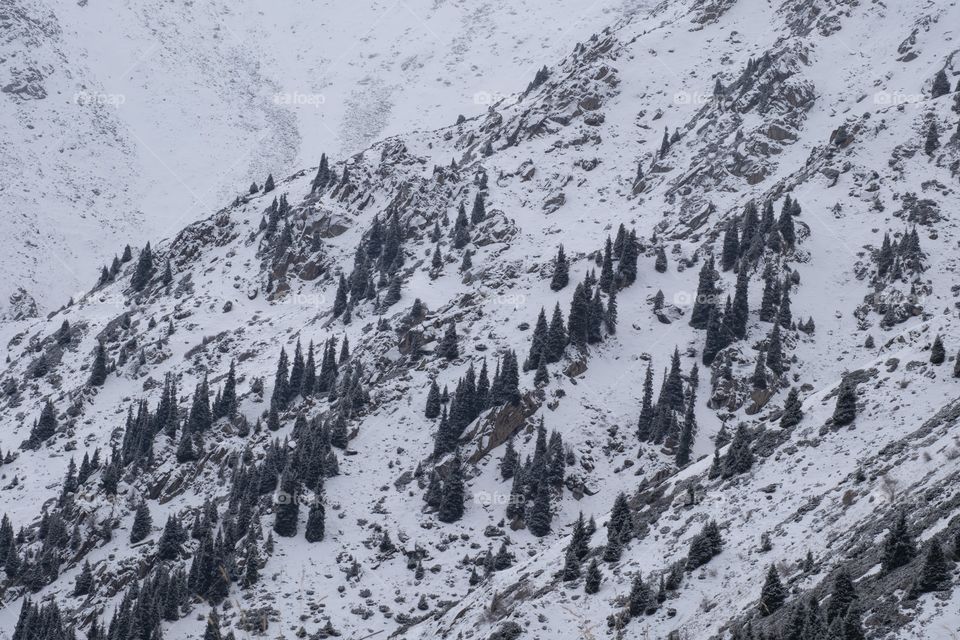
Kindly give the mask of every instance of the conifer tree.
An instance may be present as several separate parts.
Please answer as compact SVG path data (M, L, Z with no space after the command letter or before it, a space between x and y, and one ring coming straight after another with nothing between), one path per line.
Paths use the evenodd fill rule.
M837 397L836 404L833 416L833 421L836 426L844 426L850 424L855 420L857 411L856 402L856 383L852 380L846 378L841 382Z
M94 362L91 368L91 372L89 382L90 386L101 386L105 383L107 374L106 355L105 349L103 343L98 341L97 348L96 347Z
M315 542L323 540L325 531L325 509L318 495L311 504L308 515L305 533L305 537L308 542Z
M630 615L634 617L644 615L651 605L652 597L649 586L643 581L641 573L638 572L633 578L630 591L628 597L628 610Z
M485 204L482 194L478 192L475 197L471 213L471 224L475 225L484 221L486 217Z
M929 544L923 564L911 587L910 594L914 597L926 593L943 589L949 585L951 576L951 564L947 559L938 540L934 538Z
M73 596L78 597L88 595L93 591L94 579L91 566L88 559L86 560L80 573L77 577L74 588Z
M682 468L690 462L691 453L697 428L694 409L694 403L692 400L688 405L684 418L679 441L678 441L675 459L677 466Z
M275 185L273 177L271 172L268 176L263 186L263 193L265 194L270 192L275 189Z
M885 541L881 561L882 568L886 572L892 571L909 563L916 555L916 546L906 521L906 510L901 510Z
M784 407L779 424L782 429L788 429L797 425L803 419L802 405L797 388L793 387L789 392Z
M567 343L567 334L562 312L558 302L555 306L549 327L544 350L542 355L548 363L558 362L563 355L564 350Z
M776 276L772 274L767 274L765 279L759 316L760 320L766 322L773 322L776 318L780 305L782 295L779 281Z
M739 231L736 217L734 217L727 223L724 235L721 259L721 267L724 272L731 270L736 264L740 252L739 245Z
M211 608L210 613L207 618L205 631L203 636L203 640L222 640L222 635L220 629L219 616L215 608Z
M176 560L179 556L181 552L181 545L185 538L185 534L182 529L178 520L175 515L170 515L167 520L160 538L157 545L157 555L160 560Z
M749 275L746 268L742 268L738 273L732 308L731 318L724 320L728 323L734 338L742 340L746 338L747 334L747 326L749 317L748 294Z
M708 325L711 311L716 307L718 292L716 283L718 276L712 255L703 265L699 273L699 281L689 323L691 327L698 329L706 329Z
M440 341L436 349L436 356L451 360L455 359L459 356L458 341L455 324L452 320L448 325L444 335Z
M737 429L726 454L723 460L722 475L725 479L749 471L752 467L754 461L754 457L750 445L750 438L746 426L741 423Z
M145 288L153 274L154 268L154 264L152 251L149 241L140 253L131 280L131 286L133 290L139 292Z
M666 272L668 264L667 258L663 246L658 246L655 251L655 270L660 273Z
M551 531L552 514L550 502L550 491L547 482L541 480L532 504L526 517L527 527L532 534L538 537L543 537Z
M299 484L296 478L296 474L289 462L283 472L275 505L275 519L273 529L276 534L283 537L292 537L296 535L299 512Z
M145 539L150 533L152 525L152 520L149 509L145 501L141 501L136 507L135 514L130 534L130 539L131 543L137 543Z
M827 606L827 621L828 623L838 619L842 620L845 616L850 606L858 597L854 584L849 573L845 568L841 568L834 579L831 596Z
M928 156L933 154L940 146L939 131L936 120L935 118L930 120L926 133L924 145L924 151Z
M766 357L766 367L769 369L778 377L782 376L784 372L782 346L780 335L780 324L775 324L767 340Z
M464 514L464 488L462 462L458 450L454 455L448 476L443 484L442 494L438 511L438 518L441 522L448 523L457 522Z
M500 463L500 469L502 480L508 480L513 478L517 470L519 463L519 456L515 449L513 442L513 437L508 439L503 456Z
M550 285L551 290L558 291L564 288L569 282L569 267L562 243L558 248L557 256L555 261L553 274Z
M435 378L433 379L430 386L427 397L425 411L425 417L429 419L436 419L440 414L441 407L440 396L440 390Z
M598 283L601 291L609 293L614 283L614 278L612 258L612 243L611 238L607 235L601 262L601 273Z
M930 363L936 365L942 364L945 360L945 349L940 335L937 335L932 344L930 356Z
M931 90L931 97L936 98L950 93L950 84L945 72L942 68L937 73L934 78Z
M652 434L653 424L655 413L652 402L653 384L653 379L652 366L648 364L643 385L643 393L640 414L638 420L637 432L638 438L642 443L650 440Z
M787 592L780 579L778 571L774 565L770 565L762 590L758 607L761 616L767 617L782 607L787 598Z
M339 280L334 302L333 311L333 317L335 318L341 315L346 310L348 303L348 284L342 273Z
M599 591L603 576L599 568L596 558L591 560L587 572L584 585L585 594L594 594Z
M470 241L469 224L463 204L461 203L458 210L458 214L452 232L452 243L455 249L463 249Z

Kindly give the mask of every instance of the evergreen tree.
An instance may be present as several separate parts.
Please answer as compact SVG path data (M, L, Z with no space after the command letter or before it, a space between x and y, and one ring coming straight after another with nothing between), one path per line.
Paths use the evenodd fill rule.
M292 537L296 535L299 513L299 483L296 478L296 474L289 462L283 472L280 484L280 489L277 495L275 506L275 519L273 529L276 534L283 537Z
M514 447L513 438L508 438L503 457L501 460L500 467L501 476L503 480L508 480L514 477L519 465L519 456Z
M454 455L448 476L443 484L442 495L438 511L438 518L441 522L448 523L457 522L464 514L464 487L462 463L458 450Z
M215 608L211 608L210 614L208 615L203 640L222 640L220 629L219 617Z
M776 318L780 305L782 295L779 281L775 275L768 274L765 279L759 316L760 320L766 322L773 322Z
M458 338L455 324L452 320L447 326L446 332L440 341L435 351L437 356L450 360L456 359L459 355L458 344Z
M945 72L942 68L937 73L934 78L931 90L931 97L936 98L950 93L950 84Z
M550 500L550 492L547 481L540 481L534 500L526 518L527 527L532 534L538 537L542 537L548 534L551 529L552 514Z
M140 253L131 280L131 285L134 291L140 292L145 288L153 274L154 268L154 264L152 251L149 241Z
M837 396L836 406L833 415L833 421L836 426L844 426L850 424L855 420L857 411L856 402L856 383L849 379L845 378L841 383Z
M470 241L469 223L462 202L458 210L458 215L456 219L452 233L452 243L455 249L463 249Z
M754 457L750 445L750 438L746 426L741 423L737 429L726 454L723 460L722 475L725 479L748 471L752 468Z
M93 591L94 579L91 566L88 559L85 562L81 571L77 576L73 593L73 596L78 597L88 595Z
M39 418L34 424L30 432L28 440L26 444L26 448L35 449L41 444L54 435L56 432L58 424L53 404L47 399Z
M737 220L734 216L727 224L724 235L721 262L721 267L723 271L729 271L735 266L740 252L739 245L739 232Z
M703 530L692 539L686 562L686 567L689 572L704 565L721 552L724 542L716 522L712 520L704 526Z
M665 273L667 269L668 263L666 255L663 246L658 246L655 251L655 270L660 273Z
M788 429L797 425L803 419L802 405L797 388L790 388L784 407L779 424L782 429Z
M845 616L850 606L858 597L854 584L849 573L845 568L841 568L834 579L831 595L827 608L827 622L832 622L838 619L842 620Z
M924 152L928 155L932 155L940 146L939 131L936 119L931 119L926 132L924 147Z
M480 223L486 218L485 203L482 194L478 192L476 195L471 212L471 224L475 225Z
M263 193L265 194L270 192L275 189L275 185L274 180L272 174L268 174L268 177L265 182L263 186Z
M693 327L697 329L706 329L708 325L711 311L716 308L718 292L716 283L718 276L712 255L703 265L699 273L699 281L689 323Z
M789 294L789 285L785 282L782 288L782 293L781 300L777 315L777 323L785 329L790 329L792 321L791 302Z
M931 348L930 359L930 363L936 365L942 364L945 360L945 349L940 335L937 335L935 338Z
M181 552L181 545L186 537L178 520L175 515L170 515L167 520L163 531L157 545L157 555L160 560L176 560L179 556Z
M676 465L681 468L690 463L691 453L697 428L694 407L694 402L691 400L686 410L675 457Z
M555 306L549 327L548 333L544 350L542 355L548 363L558 362L563 355L564 350L567 343L567 334L562 312L558 302Z
M148 507L145 501L141 501L136 507L135 514L130 534L130 539L131 543L137 543L145 539L150 533L152 525L152 518Z
M746 338L747 334L747 326L749 317L748 292L749 276L745 267L738 272L737 280L730 319L725 318L735 338L741 340Z
M631 616L636 617L645 614L650 607L652 602L652 596L649 586L642 580L642 575L638 572L634 576L628 598L628 611Z
M614 278L612 256L612 243L611 238L607 236L601 262L601 273L598 283L601 291L609 293L614 283Z
M919 573L916 577L910 591L911 595L915 597L921 594L943 589L950 584L951 574L951 564L947 559L938 540L933 539L930 543L922 566Z
M425 411L425 417L429 419L436 419L440 414L441 407L440 398L440 390L435 378L433 379L430 386L427 397Z
M105 349L103 343L98 341L97 348L96 347L94 362L91 368L91 372L88 383L92 386L101 386L105 383L107 374L106 355Z
M305 533L305 537L308 542L315 542L323 540L325 531L325 509L318 495L311 504L308 515Z
M772 371L778 378L783 375L784 371L783 360L782 345L780 335L780 324L775 324L767 340L766 357L766 367Z
M890 572L909 563L916 555L916 545L910 533L906 520L906 512L901 510L885 541L881 562L882 567L885 572Z
M569 267L562 243L558 249L557 256L555 262L553 275L551 280L550 287L553 291L558 291L564 288L569 282Z
M787 598L787 592L781 581L775 565L770 565L762 590L758 607L761 616L767 617L782 607Z
M341 315L346 310L348 303L347 295L348 293L348 284L344 276L341 273L335 297L333 309L333 317L335 318Z
M584 586L585 593L590 594L594 594L598 592L603 578L602 572L600 570L596 559L594 557L591 561L587 571Z
M648 364L643 385L643 393L640 413L638 421L637 434L640 441L644 442L650 440L652 433L655 410L652 403L652 391L653 379L652 366Z

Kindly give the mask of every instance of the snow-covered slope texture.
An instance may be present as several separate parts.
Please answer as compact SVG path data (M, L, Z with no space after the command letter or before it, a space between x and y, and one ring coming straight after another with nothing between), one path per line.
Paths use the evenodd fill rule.
M958 106L953 40L960 9L943 1L921 7L821 0L774 3L689 0L613 22L519 84L527 88L456 124L391 136L346 159L337 157L284 178L142 248L50 318L7 323L1 330L10 361L0 380L4 454L0 554L7 566L1 628L67 629L112 637L235 637L590 638L946 638L956 631L958 502L957 226Z
M601 1L584 8L577 3L499 2L319 2L191 3L145 2L113 3L18 0L4 7L0 96L2 212L12 239L3 265L9 275L0 293L8 317L25 313L23 303L6 310L8 296L23 286L45 312L63 303L121 245L170 234L234 197L240 186L317 162L323 151L338 157L357 152L382 135L418 128L429 129L480 112L499 97L520 89L536 69L559 56L567 44L618 17L642 9L646 2ZM566 19L545 30L555 12Z

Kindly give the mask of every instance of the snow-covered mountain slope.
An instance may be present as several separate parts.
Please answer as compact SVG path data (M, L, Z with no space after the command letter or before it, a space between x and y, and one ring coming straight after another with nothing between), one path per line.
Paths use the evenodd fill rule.
M671 2L615 22L548 66L528 89L461 123L388 137L346 160L334 156L329 178L314 166L279 181L152 245L154 269L143 279L136 254L111 279L48 318L4 324L1 497L22 566L8 576L0 627L13 630L24 597L55 603L84 634L124 609L125 592L140 579L142 597L125 596L150 634L159 622L164 637L200 637L213 603L222 634L323 637L330 626L346 637L745 637L744 625L772 637L815 595L825 612L837 596L828 596L838 575L848 571L859 594L856 616L870 638L946 637L957 629L955 569L925 594L912 587L934 540L952 560L957 532L957 93L932 86L939 71L957 87L952 29L959 10L946 2L925 6L799 0L759 5L742 0ZM470 367L507 368L514 350L522 364L542 307L548 320L556 304L568 325L576 325L574 290L592 271L604 277L602 249L621 225L637 234L637 278L629 277L629 237L618 241L617 327L567 346L558 362L520 373L518 399L494 396L439 450L440 419L424 417L432 381L456 398L443 407L462 416L462 397L454 393ZM276 402L274 378L280 350L350 341L334 398L316 391ZM208 378L211 396L225 389L232 361L238 398L236 414L203 430L195 461L179 455L196 385ZM744 336L703 362L708 332L689 325L712 302L716 320L740 275L749 277ZM562 580L574 522L580 512L598 526L579 569L596 560L603 575L598 591L587 595L584 578ZM115 495L103 483L120 466L95 470L64 492L70 459L115 448L123 461ZM195 516L207 499L220 514L208 538L185 540L166 560L160 529L175 514L197 538L203 525ZM645 374L651 365L656 396L667 438L638 439ZM919 545L917 555L892 569L882 551L900 512ZM170 616L145 606L176 566L195 567ZM518 451L525 478L525 514L506 514L517 503L516 482L504 480L501 464L509 445ZM461 459L465 507L462 518L426 505L435 489L451 496ZM687 560L693 538L715 519L723 544L700 563ZM671 577L662 599L625 616L638 575L654 589ZM786 590L786 604L761 609L761 586L773 565ZM610 512L622 492L630 533L608 542ZM308 511L318 498L326 507L322 541L307 542ZM760 239L724 258L731 220ZM548 459L535 454L540 420L563 441ZM689 464L677 465L680 425L697 423ZM211 553L213 573L231 578L226 592L197 587ZM558 244L567 252L570 284L551 288ZM289 488L301 497L296 535L274 524L289 515ZM719 291L698 292L698 274L713 256ZM803 416L795 425L781 421L789 390L797 390ZM785 282L790 303L764 299L765 282ZM165 380L176 380L178 413L162 409ZM92 385L98 343L105 345L106 381ZM479 193L486 209L472 223L458 225L458 206L468 217ZM245 584L252 546L263 562L258 580ZM91 593L73 595L88 560L94 578ZM152 527L134 526L134 511L142 499L152 515ZM656 394L676 348L680 375ZM324 455L323 491L304 479ZM53 435L41 413L48 398L57 416ZM947 348L943 363L931 357L936 335ZM855 405L855 419L847 425L834 408ZM139 421L137 403L165 417ZM341 275L359 294L340 300ZM453 322L459 339L452 355L445 334ZM50 522L63 520L66 536L48 536ZM610 287L595 299L610 309Z
M497 98L520 89L536 69L562 55L569 41L587 35L616 16L642 10L647 3L602 1L583 8L576 3L498 2L475 3L422 1L345 4L333 2L253 3L238 7L231 3L105 3L17 0L6 7L3 14L2 153L3 212L13 240L3 267L10 275L0 294L5 310L8 296L23 286L46 312L76 293L120 244L167 236L233 198L251 178L261 183L270 172L280 176L317 161L323 151L339 158L356 152L382 136L412 129L431 129L465 115L480 113ZM572 18L550 30L539 29L555 12ZM5 311L10 317L22 312L22 305Z

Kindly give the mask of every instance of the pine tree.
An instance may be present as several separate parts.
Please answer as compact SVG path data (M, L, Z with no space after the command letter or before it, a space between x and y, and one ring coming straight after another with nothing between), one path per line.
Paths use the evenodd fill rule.
M931 364L938 365L942 364L945 360L945 349L940 335L937 335L934 340L931 348L930 361Z
M931 90L931 97L934 99L950 93L950 83L946 75L945 71L942 69L937 72L934 79Z
M950 584L951 572L951 564L947 559L938 540L934 539L930 543L922 566L911 588L910 594L915 597L921 594L939 590L944 588Z
M716 283L718 276L712 255L703 265L699 273L699 281L689 323L691 327L698 329L706 329L708 325L711 311L716 308L718 292Z
M325 509L318 495L311 504L308 515L305 533L305 537L308 542L315 542L323 540L325 531Z
M666 272L668 265L667 258L663 246L658 246L655 251L655 270L660 273Z
M694 407L694 403L691 399L685 413L683 425L677 447L675 458L677 466L681 468L687 465L690 461L691 453L697 428Z
M750 445L750 437L745 425L741 424L737 429L726 454L723 460L722 475L725 479L748 471L752 468L754 457Z
M617 298L616 288L614 286L610 291L603 319L605 327L609 335L615 335L618 317Z
M440 414L441 407L440 396L440 390L435 378L431 382L426 401L425 413L425 417L429 419L436 419Z
M738 273L732 308L731 319L725 319L729 325L735 339L745 339L747 335L747 327L749 316L748 291L749 277L746 268L742 268Z
M782 293L780 305L777 314L776 322L785 329L790 329L792 321L791 302L789 294L789 285L785 282L782 288Z
M562 243L558 249L557 257L555 261L554 270L550 285L551 290L558 291L566 287L569 282L569 267Z
M96 347L94 362L91 368L91 372L88 383L92 386L101 386L105 383L107 374L106 355L105 349L103 343L98 341L97 348Z
M721 262L721 267L723 271L729 271L735 266L740 252L738 235L739 231L736 217L733 217L726 225L723 242Z
M347 294L348 296L348 284L344 276L341 273L334 301L333 312L333 317L335 318L339 316L347 309L348 303Z
M924 147L924 151L928 156L933 154L940 146L939 131L936 119L931 119L926 132Z
M788 429L797 425L803 419L802 405L797 388L790 388L784 407L779 424L782 429Z
M181 552L181 545L185 538L185 535L176 516L170 515L167 520L160 538L157 545L157 555L160 560L176 560L179 556Z
M766 367L774 373L778 378L784 374L782 346L780 335L780 324L775 324L767 340L766 357Z
M541 481L535 495L534 500L526 518L527 527L532 534L538 537L542 537L548 534L551 529L552 514L550 500L550 491L547 482Z
M549 331L544 309L541 307L535 327L532 334L530 350L523 366L524 371L534 370L539 367L542 359L544 359L544 352L547 347L546 343Z
M773 322L776 318L780 306L781 298L781 291L779 281L775 275L770 274L765 277L764 289L762 295L761 306L759 316L760 320L766 322Z
M841 568L834 579L833 586L830 599L827 606L827 622L832 622L838 619L842 620L845 616L850 606L858 597L854 584L849 573L845 568Z
M222 640L222 636L220 630L219 616L215 608L211 608L210 614L208 615L203 640Z
M548 363L558 362L562 358L565 347L567 343L567 334L562 312L558 302L555 306L549 327L548 333L543 355Z
M141 501L136 508L133 522L130 533L130 539L131 543L137 543L143 540L150 534L152 526L152 518L148 507L145 501Z
M650 589L642 579L642 575L638 572L634 576L628 598L628 610L630 615L634 617L644 615L651 606L652 596Z
M841 383L837 396L836 406L833 415L833 421L836 426L843 426L851 424L855 420L857 411L856 402L856 382L845 378Z
M614 283L614 278L612 258L612 243L611 238L607 236L601 262L601 273L598 283L601 290L606 293L609 293Z
M438 513L438 518L441 522L450 523L458 521L464 515L464 487L462 463L458 450L454 455L448 475L444 483Z
M270 192L275 189L275 183L271 172L268 176L263 186L263 193L265 194Z
M450 360L456 359L459 356L458 341L455 324L452 320L447 326L446 332L440 341L435 351L437 356Z
M292 466L288 463L283 472L280 484L280 489L277 495L274 509L275 513L275 519L273 529L278 536L287 537L292 537L296 535L299 515L299 484Z
M452 243L455 249L463 249L470 241L469 224L463 204L461 203L458 210L458 215L456 219L452 233Z
M88 559L85 562L81 571L77 576L73 593L73 596L78 597L88 595L93 591L94 579L91 566Z
M775 565L770 565L762 590L758 607L761 616L767 617L782 607L787 598L787 592L781 581Z
M914 540L909 531L906 519L906 512L901 510L885 541L881 563L884 572L890 572L909 563L916 555L916 548Z
M591 560L587 572L584 585L585 594L594 594L599 591L603 576L599 568L596 558Z
M138 259L134 272L131 278L131 285L134 291L140 292L145 288L153 274L154 268L154 264L152 251L149 241L140 253Z
M519 456L515 449L513 442L513 438L508 438L503 457L500 464L501 479L506 480L512 479L517 471L519 463Z
M567 582L575 580L581 576L579 559L569 550L565 553L564 565L561 573L561 577L563 581Z
M484 221L486 217L485 204L482 194L478 192L475 197L471 213L471 224L476 225Z

